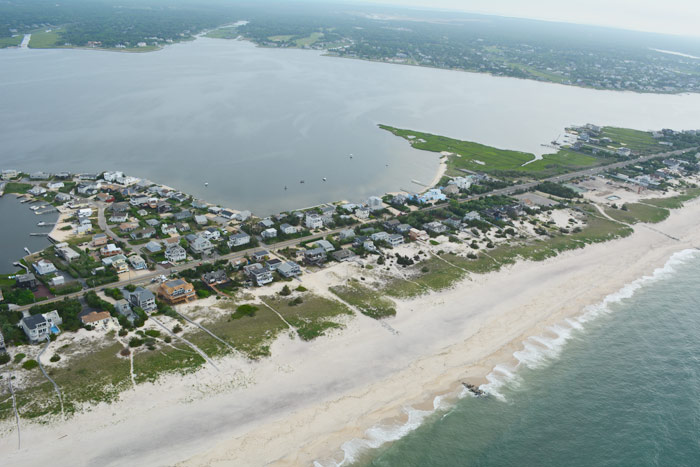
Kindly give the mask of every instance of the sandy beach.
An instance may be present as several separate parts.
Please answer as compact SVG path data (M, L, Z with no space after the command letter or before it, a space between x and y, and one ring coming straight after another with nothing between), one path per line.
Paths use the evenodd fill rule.
M344 330L308 343L284 335L272 345L272 357L255 363L233 355L217 361L219 371L209 366L188 376L165 376L156 384L144 384L124 393L119 402L94 408L67 421L51 425L22 423L22 448L19 452L12 423L3 424L0 451L7 465L28 466L48 462L57 466L92 465L222 466L239 465L311 465L315 460L325 465L343 460L342 444L365 435L366 429L379 425L400 425L406 421L406 407L431 408L436 395L459 393L462 380L482 384L495 365L513 363L513 354L530 335L554 336L550 326L560 324L664 264L674 252L700 246L700 200L694 200L652 228L638 224L630 237L571 251L541 263L521 262L494 274L472 275L452 289L397 303L397 317L379 322L359 314ZM320 273L304 276L302 283L313 290L322 288L329 277ZM334 275L351 274L343 265Z

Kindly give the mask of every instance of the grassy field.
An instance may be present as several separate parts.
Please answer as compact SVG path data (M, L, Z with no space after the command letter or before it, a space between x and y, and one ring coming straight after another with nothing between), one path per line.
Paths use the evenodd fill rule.
M299 47L309 46L313 44L322 38L324 34L320 32L315 32L306 37L300 38L295 40L296 46Z
M24 35L20 34L14 37L0 37L0 48L4 48L18 46L20 45L23 39L23 36Z
M237 38L240 34L238 31L237 27L232 26L228 27L224 27L212 30L205 34L205 37L209 38L226 39L233 39Z
M274 42L283 42L288 41L294 37L293 35L275 35L277 36L272 36L268 37L268 39Z
M600 137L609 137L614 142L621 143L633 151L639 153L649 153L653 151L661 150L665 147L659 145L649 132L645 132L636 130L613 127L603 127Z
M54 29L47 33L46 30L40 30L32 32L31 38L28 45L29 48L51 48L59 46L60 34L63 30L59 28L60 29Z
M364 314L375 319L379 319L390 316L394 316L396 313L395 304L389 299L382 296L382 293L361 285L357 282L351 282L346 285L331 287L330 291L346 302L360 310Z
M203 324L219 337L227 342L249 358L254 359L270 356L270 344L280 333L288 329L279 317L266 307L258 305L254 315L235 319L231 318L238 305L232 300L220 300L216 306L231 312L228 316ZM187 334L187 338L210 356L218 356L228 353L228 348L202 331L196 331Z
M290 305L292 298L275 296L263 297L264 302L281 314L295 329L300 338L304 340L311 340L317 337L324 335L326 330L343 328L335 319L343 315L353 315L352 311L341 303L305 292L302 296L302 303L295 305Z
M682 207L685 202L700 196L700 188L689 188L682 194L677 196L665 198L657 198L644 200L644 203L653 205L658 207L670 209L677 209Z
M651 206L646 204L635 203L625 204L626 210L621 209L605 208L605 212L612 218L625 223L632 224L639 222L648 223L657 223L666 219L670 214L668 210L663 208Z
M500 149L472 142L453 139L448 137L390 127L385 125L379 125L379 127L409 141L414 148L434 152L450 152L457 155L449 157L447 161L447 175L458 175L463 174L460 169L489 173L501 176L509 176L513 177L528 176L535 178L542 178L598 165L606 160L566 150L561 150L554 154L544 155L543 159L524 165L535 158L533 154L524 152Z
M23 194L28 192L32 188L31 184L12 182L8 182L5 187L5 193L12 193Z

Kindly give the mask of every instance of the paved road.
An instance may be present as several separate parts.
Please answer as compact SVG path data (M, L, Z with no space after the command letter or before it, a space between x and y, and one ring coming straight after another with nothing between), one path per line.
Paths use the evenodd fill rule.
M260 246L203 260L197 260L173 266L164 270L160 269L138 277L117 282L50 299L40 302L40 304L50 303L68 298L74 298L82 295L90 290L97 290L107 287L123 287L130 284L147 282L165 273L169 274L191 268L199 264L212 263L219 260L229 260L243 257L261 249L282 249L294 246L306 241L325 238L326 236L336 234L348 227L342 227L304 237L284 241L270 245L262 243ZM551 177L533 182L522 183L480 195L476 195L461 199L463 201L477 199L483 196L504 195L509 195L521 190L527 190L533 188L544 181L561 182L584 176L595 175L610 170L660 157L668 157L699 149L695 147L685 149L653 154L612 164ZM106 227L103 207L98 209L98 223L103 230L120 239ZM423 209L432 210L446 207L449 203L440 203ZM18 307L19 311L31 308L34 304Z

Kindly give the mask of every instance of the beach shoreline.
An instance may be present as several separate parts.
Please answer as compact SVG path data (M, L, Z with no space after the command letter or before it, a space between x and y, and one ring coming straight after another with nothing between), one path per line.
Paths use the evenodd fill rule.
M257 465L309 465L318 460L324 465L343 460L342 444L365 437L366 430L379 424L400 425L406 421L406 407L430 408L436 396L456 397L463 381L482 385L496 365L511 362L527 337L551 333L550 327L578 314L630 283L664 265L673 253L700 245L700 234L696 226L700 213L700 200L694 200L651 229L639 223L631 236L566 252L542 262L521 262L494 273L471 276L450 289L397 303L397 316L382 323L359 315L342 331L306 344L285 336L273 343L271 357L254 363L233 355L217 361L222 373L206 368L189 375L167 375L155 384L141 385L123 395L118 403L97 406L66 421L46 426L22 422L22 450L18 451L10 422L3 425L0 450L13 465L31 465L50 460L57 465L166 465L194 466ZM329 268L334 280L354 273L348 265ZM313 289L321 287L319 276L311 274L301 281ZM75 453L76 443L92 445L90 451ZM150 428L155 425L162 429L156 434ZM389 334L383 324L397 331ZM663 234L681 238L678 242Z

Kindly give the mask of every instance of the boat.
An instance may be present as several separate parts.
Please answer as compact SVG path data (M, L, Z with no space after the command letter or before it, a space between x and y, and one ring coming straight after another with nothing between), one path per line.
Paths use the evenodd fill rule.
M206 181L204 184L205 187L208 187L209 185L208 181L207 183Z
M300 180L300 184L304 184L306 182L304 180Z
M328 178L324 177L321 179L325 182L328 180L326 179Z
M285 185L284 188L285 191L289 188Z

